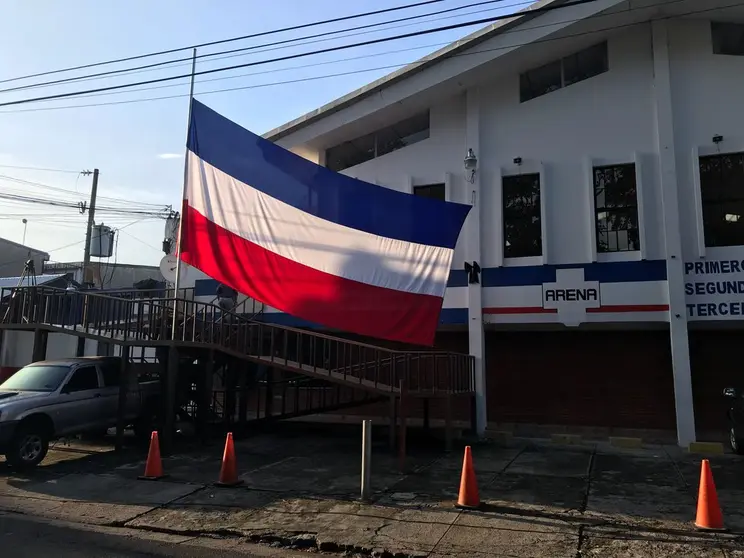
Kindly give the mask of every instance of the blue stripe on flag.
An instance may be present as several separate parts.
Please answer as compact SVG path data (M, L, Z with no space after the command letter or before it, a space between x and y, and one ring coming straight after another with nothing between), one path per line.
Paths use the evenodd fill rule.
M297 209L334 223L387 238L454 249L457 239L470 206L406 194L349 177L315 164L243 128L194 99L187 147L202 160L234 178Z

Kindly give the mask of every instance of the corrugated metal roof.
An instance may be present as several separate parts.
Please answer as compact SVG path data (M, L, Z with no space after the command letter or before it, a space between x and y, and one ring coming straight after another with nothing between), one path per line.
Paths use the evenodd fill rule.
M36 275L36 284L41 285L49 283L60 278L65 277L65 274L52 274L48 275ZM0 288L18 287L21 277L0 277ZM26 276L21 286L31 286L31 277Z

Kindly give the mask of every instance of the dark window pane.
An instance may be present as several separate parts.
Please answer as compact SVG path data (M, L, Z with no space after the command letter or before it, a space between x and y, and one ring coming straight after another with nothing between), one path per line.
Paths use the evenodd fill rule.
M729 55L735 55L740 56L744 55L744 25L736 23L711 22L712 45L714 54Z
M542 240L540 194L540 175L536 173L503 177L502 181L503 201L504 258L538 256L542 255Z
M337 172L346 169L428 138L430 133L429 110L390 126L351 141L326 149L326 167Z
M445 192L445 184L434 184L430 185L415 186L413 190L414 195L418 196L438 199L444 201L446 197Z
M423 140L429 138L429 111L418 115L381 130L377 132L377 155L378 157L404 147Z
M520 75L520 101L524 102L534 98L551 92L561 88L561 62L559 60L529 71Z
M724 154L702 157L699 162L701 195L703 206L703 221L705 244L710 247L719 246L735 246L744 245L744 153Z
M97 370L95 366L85 366L77 369L73 374L66 386L68 390L73 392L78 391L82 391L95 389L99 388Z
M372 159L375 157L375 137L373 133L367 135L331 148L326 151L326 167L332 170L338 172L350 167L357 165Z
M602 42L563 59L564 86L588 79L608 71L608 59L607 42Z
M597 251L601 253L614 252L635 251L640 249L637 201L637 189L634 164L624 164L593 168L595 204L597 247Z
M101 365L101 369L103 378L104 386L109 387L118 386L119 384L120 368L118 363L114 362L106 362Z

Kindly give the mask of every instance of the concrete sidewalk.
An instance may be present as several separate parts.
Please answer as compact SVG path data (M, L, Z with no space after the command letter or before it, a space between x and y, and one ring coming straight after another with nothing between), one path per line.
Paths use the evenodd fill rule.
M177 535L223 537L289 547L360 555L565 557L588 556L699 557L744 556L744 460L729 455L710 458L729 534L700 533L693 529L700 458L674 448L659 446L636 450L622 450L598 443L558 446L545 442L521 440L501 445L490 443L472 447L483 510L465 512L455 509L462 457L460 449L449 456L424 448L412 448L405 475L397 471L397 459L384 451L384 436L375 442L372 479L375 496L368 505L358 501L360 448L356 430L323 428L290 428L271 435L262 435L236 443L238 465L244 485L235 489L215 488L222 450L220 445L163 460L169 478L154 482L136 480L144 467L144 456L118 456L105 452L50 464L27 476L8 474L0 480L0 509L43 517Z

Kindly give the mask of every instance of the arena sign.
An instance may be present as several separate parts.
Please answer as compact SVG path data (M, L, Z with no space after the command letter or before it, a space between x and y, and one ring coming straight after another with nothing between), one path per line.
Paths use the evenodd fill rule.
M689 320L744 320L744 262L740 259L721 259L685 263L685 288L687 315Z
M557 311L559 321L568 326L577 326L586 320L587 309L600 308L600 285L598 281L585 281L584 270L581 268L556 270L556 281L552 283L543 283L542 287L543 299L542 304L545 309Z

